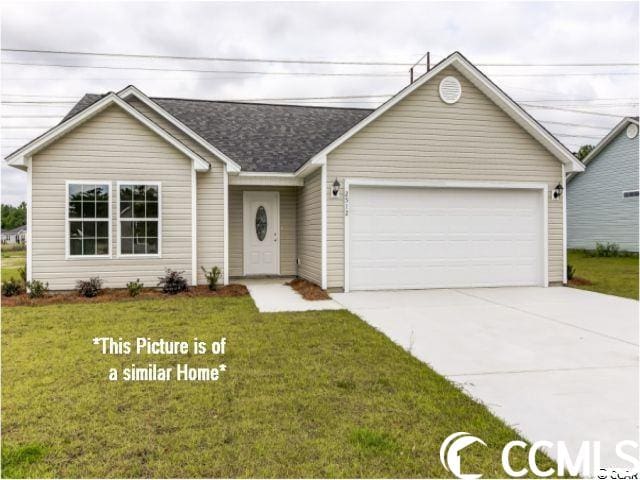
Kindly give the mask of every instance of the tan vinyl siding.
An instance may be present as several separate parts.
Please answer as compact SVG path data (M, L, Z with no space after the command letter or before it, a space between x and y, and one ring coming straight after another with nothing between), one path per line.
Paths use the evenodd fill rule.
M304 186L298 190L298 253L300 260L298 268L298 276L320 285L322 280L321 265L321 185L321 168L305 178Z
M287 276L295 276L297 271L296 264L297 253L296 238L296 187L271 187L249 186L229 186L229 272L232 277L244 276L243 262L243 191L278 191L280 200L280 275Z
M128 101L130 104L192 150L211 164L211 169L207 172L197 172L197 210L196 214L197 232L197 257L198 283L203 284L207 282L200 267L203 266L207 269L217 265L222 272L224 265L224 163L194 140L137 99Z
M562 178L561 163L455 69L450 67L418 89L329 154L327 162L327 189L337 177L344 186L344 178L366 178L406 180L450 180L524 182L546 182L550 193ZM327 256L329 288L344 288L344 195L337 199L327 198ZM548 219L549 282L561 282L563 277L562 200L553 200L549 192ZM452 75L459 79L462 87L462 98L453 105L444 104L439 97L438 87L442 77Z
M185 275L191 275L191 160L117 106L111 106L32 157L32 275L34 279L48 282L51 289L73 289L77 280L97 276L103 279L105 287L124 287L128 281L138 278L148 286L155 286L165 267L185 271ZM65 231L66 181L102 181L111 184L112 223L111 236L112 258L81 258L65 259L65 247L67 240ZM116 195L117 181L161 181L162 245L162 258L117 257L117 214Z

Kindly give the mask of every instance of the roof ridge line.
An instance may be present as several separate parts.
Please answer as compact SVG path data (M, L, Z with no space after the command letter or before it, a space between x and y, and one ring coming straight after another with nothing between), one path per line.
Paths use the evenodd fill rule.
M229 100L221 100L201 99L174 97L159 97L155 96L153 97L148 97L154 100L170 100L185 101L209 103L229 103L245 105L252 105L275 106L285 107L308 108L336 109L339 110L375 110L375 108L355 107L320 106L316 105L307 105L287 104L277 103L257 102L253 102Z

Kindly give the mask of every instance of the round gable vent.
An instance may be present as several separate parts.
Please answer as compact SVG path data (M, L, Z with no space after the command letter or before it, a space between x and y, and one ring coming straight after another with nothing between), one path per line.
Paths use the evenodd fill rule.
M449 76L443 79L440 83L439 89L439 93L441 98L445 103L450 104L456 103L461 97L461 84L455 77Z
M638 133L638 127L635 123L631 123L627 126L626 133L626 134L628 138L632 139L636 137Z

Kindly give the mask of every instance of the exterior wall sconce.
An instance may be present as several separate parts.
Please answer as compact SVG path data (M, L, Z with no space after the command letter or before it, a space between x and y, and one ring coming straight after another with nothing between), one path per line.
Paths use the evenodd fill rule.
M336 178L333 183L332 188L332 197L338 197L340 190L340 183L337 178Z
M563 188L562 184L558 184L553 191L553 198L556 199L560 197L563 193L564 188Z

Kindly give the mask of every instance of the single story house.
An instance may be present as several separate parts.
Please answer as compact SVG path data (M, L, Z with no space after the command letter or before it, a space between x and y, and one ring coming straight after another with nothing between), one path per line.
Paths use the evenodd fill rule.
M638 252L639 236L638 232L639 200L639 166L640 162L638 128L638 117L627 117L617 124L583 160L587 170L583 173L569 175L567 181L567 209L568 247L574 249L594 249L597 243L616 243L622 250Z
M349 290L527 285L546 285L565 281L565 173L583 171L583 166L562 144L458 52L454 52L375 110L276 105L148 97L132 85L116 93L84 96L61 123L7 157L9 164L28 172L28 277L48 282L52 289L72 289L77 280L99 275L108 287L121 287L134 278L153 286L166 267L184 272L193 284L206 282L199 267L220 266L225 284L234 278L261 275L300 276L328 289Z
M1 239L3 244L24 244L26 240L26 235L27 229L25 225L8 230L2 230L1 235Z

